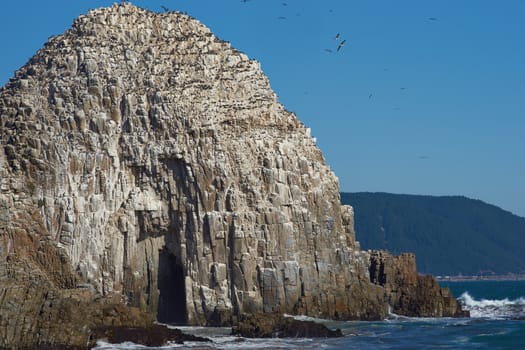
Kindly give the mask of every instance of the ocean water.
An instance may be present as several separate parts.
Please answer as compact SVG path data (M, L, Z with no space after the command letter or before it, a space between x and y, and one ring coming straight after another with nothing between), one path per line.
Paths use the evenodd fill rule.
M185 332L207 337L212 339L213 343L187 343L183 345L167 345L160 348L148 348L133 343L113 344L99 342L96 350L131 349L313 349L317 350L326 349L418 349L525 349L525 281L472 281L468 282L441 282L441 286L448 286L463 304L471 313L471 318L411 318L393 315L386 320L378 322L340 322L316 319L331 328L340 328L344 334L343 338L319 339L247 339L230 335L231 328L178 327ZM297 317L301 319L312 319L305 317Z

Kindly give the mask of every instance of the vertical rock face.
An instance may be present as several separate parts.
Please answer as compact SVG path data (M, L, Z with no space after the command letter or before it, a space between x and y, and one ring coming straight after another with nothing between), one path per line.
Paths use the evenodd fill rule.
M52 290L57 300L68 299L73 291L117 297L126 305L137 307L162 321L192 324L230 324L239 314L274 311L343 319L380 318L387 314L381 288L369 282L367 253L360 251L354 236L352 207L341 206L337 178L326 164L308 129L279 103L259 65L217 38L196 20L179 13L154 14L125 3L93 11L76 19L70 31L51 39L0 91L0 276L2 280L0 298L0 334L10 333L10 342L38 332L38 326L16 312L9 300L21 285L35 295L27 308L41 308L49 298L45 292ZM18 331L14 324L24 324L27 329Z
M370 255L370 276L371 282L384 287L385 296L394 313L401 315L416 317L468 317L468 311L463 311L459 303L452 295L448 288L441 288L433 276L429 275L419 275L416 270L416 263L415 254L411 253L405 253L398 256L393 256L384 251L372 251Z

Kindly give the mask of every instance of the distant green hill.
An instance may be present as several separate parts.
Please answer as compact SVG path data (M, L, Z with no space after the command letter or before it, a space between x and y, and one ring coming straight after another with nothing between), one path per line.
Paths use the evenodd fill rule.
M456 275L460 273L464 275L520 273L525 273L525 219L495 206L480 201L458 196L445 196L441 197L414 195L403 195L383 193L363 193L341 193L341 203L354 206L356 237L361 244L362 249L386 249L393 253L408 252L416 252L418 271L438 275Z

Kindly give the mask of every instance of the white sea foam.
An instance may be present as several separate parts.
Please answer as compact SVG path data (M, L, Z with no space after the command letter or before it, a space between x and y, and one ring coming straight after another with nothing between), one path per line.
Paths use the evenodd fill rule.
M400 315L393 312L391 307L389 304L388 309L388 315L384 321L388 323L403 322L416 322L439 323L443 323L443 321L456 320L455 318L445 317L420 317Z
M118 344L116 344L108 343L103 341L99 341L98 340L97 345L94 349L99 350L113 350L117 349L122 350L143 349L146 349L147 347L130 342L126 342Z
M201 350L216 349L302 349L318 350L324 346L310 338L245 338L231 335L231 328L223 327L193 327L189 326L181 327L170 326L170 328L179 328L185 333L192 334L209 338L212 342L197 342L187 341L182 344L168 344L154 349L159 350L182 349L197 349ZM110 344L99 340L94 350L136 350L153 349L129 342L118 344Z
M410 320L417 319L417 318L400 315L394 313L389 310L389 312L386 319L383 321L388 321L386 322L393 321L406 321Z
M206 349L264 349L304 349L317 350L323 348L323 344L319 344L308 338L257 338L251 339L229 336L231 337L212 337L212 343L194 342L186 342L183 344L168 344L164 346L153 348L157 350L161 349L166 350L182 348L187 349L197 349L201 350ZM153 349L129 342L118 344L111 344L99 341L94 349L97 350L134 350Z
M284 314L285 317L290 317L300 321L311 321L319 323L325 323L333 321L328 319L317 318L309 316L303 315L296 315Z
M470 311L471 318L498 318L502 319L515 318L525 318L525 298L521 297L514 300L509 300L508 298L496 300L485 299L477 300L472 297L468 292L464 292L458 299L466 310Z

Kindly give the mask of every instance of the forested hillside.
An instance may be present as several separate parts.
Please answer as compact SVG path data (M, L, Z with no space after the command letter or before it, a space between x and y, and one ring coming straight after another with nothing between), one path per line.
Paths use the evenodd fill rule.
M416 252L419 271L439 275L462 275L525 273L525 219L495 206L480 201L458 196L428 196L362 192L360 193L341 193L341 202L354 206L356 235L363 249L385 249L393 253L408 252Z

